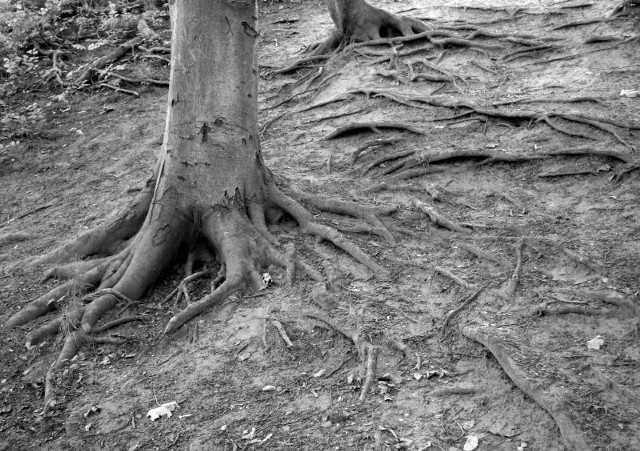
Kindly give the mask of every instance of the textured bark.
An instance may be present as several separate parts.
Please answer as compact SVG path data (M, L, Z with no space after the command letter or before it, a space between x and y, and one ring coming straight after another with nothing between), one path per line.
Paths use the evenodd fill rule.
M426 25L418 20L404 17L400 17L370 5L363 0L325 0L328 9L336 28L336 34L331 38L351 42L358 42L376 39L393 37L408 36L428 30Z

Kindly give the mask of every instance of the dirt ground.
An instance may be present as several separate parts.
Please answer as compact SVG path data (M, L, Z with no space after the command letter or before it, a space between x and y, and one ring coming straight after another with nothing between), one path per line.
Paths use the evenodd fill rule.
M142 318L111 331L127 343L86 348L56 380L56 405L42 416L43 377L60 349L60 338L26 350L24 336L47 318L14 330L0 329L0 450L233 450L237 449L288 450L563 450L571 433L581 435L590 450L640 450L640 343L638 333L640 278L640 171L633 170L640 141L640 20L637 7L607 19L619 1L492 0L371 2L382 8L421 19L441 33L434 40L355 47L331 59L313 61L297 70L277 71L302 56L301 50L328 35L333 23L321 2L261 3L260 116L265 162L283 182L317 195L396 209L382 220L397 243L379 236L362 221L310 208L320 222L339 228L390 272L380 278L333 247L298 233L291 223L274 230L281 242L293 242L307 260L330 276L330 295L320 295L309 280L287 289L280 269L269 270L274 282L267 290L246 295L201 315L170 338L157 341L168 319L181 307L164 299L181 280L182 266L176 266L140 303L119 306L106 321L133 314ZM91 228L128 202L151 173L162 139L167 90L162 86L122 83L140 97L105 88L68 92L37 77L52 61L43 57L35 63L34 80L4 88L0 106L0 246L2 323L23 306L60 282L39 283L46 269L15 263L41 254ZM363 402L359 402L364 372L353 342L325 323L302 314L308 307L323 311L345 330L359 331L380 348L376 379ZM166 80L169 70L161 59L142 59L138 50L118 61L120 74ZM107 45L97 51L79 51L66 62L73 69L110 51ZM150 421L147 411L174 400L179 405L171 417ZM207 280L189 286L192 299L206 293ZM153 26L167 40L166 18Z

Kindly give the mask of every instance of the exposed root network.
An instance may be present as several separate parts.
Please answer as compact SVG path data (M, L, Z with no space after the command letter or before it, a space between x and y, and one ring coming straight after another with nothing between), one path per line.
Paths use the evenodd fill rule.
M164 329L163 335L172 334L191 319L242 290L257 290L263 287L262 272L271 265L284 268L286 282L291 285L300 273L317 282L325 280L322 274L296 256L294 246L288 246L284 252L277 249L279 241L268 228L268 220L287 215L297 222L301 232L329 241L378 275L386 270L353 243L332 228L316 222L306 209L270 182L263 200L246 203L237 198L231 200L225 205L203 209L191 220L185 215L169 215L150 202L153 192L151 181L147 187L125 211L103 225L85 233L73 241L33 261L38 264L53 263L57 265L46 273L45 278L66 278L70 279L30 303L10 318L5 327L18 327L56 310L61 313L27 335L27 347L33 347L62 332L65 336L63 348L47 374L46 380L45 407L53 402L53 374L71 360L82 347L89 343L118 343L123 340L98 335L106 330L139 318L135 317L120 318L102 325L97 324L119 303L130 305L140 298L161 272L173 263L176 255L187 255L184 281L164 300L168 301L178 294L177 304L182 297L187 305L171 318ZM391 245L396 241L376 215L393 213L394 208L372 208L296 192L297 195L323 210L350 215L370 221L378 234ZM211 292L198 300L192 300L188 286L195 279L211 277ZM193 268L197 261L215 263L210 267L194 273ZM97 255L96 259L66 263L71 260L91 257ZM165 225L159 228L151 226L153 222ZM150 214L143 222L145 208ZM217 275L213 268L216 264L219 268Z

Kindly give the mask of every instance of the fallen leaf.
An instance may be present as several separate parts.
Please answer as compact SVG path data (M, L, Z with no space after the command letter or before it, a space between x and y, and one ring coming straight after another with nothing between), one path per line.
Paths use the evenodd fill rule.
M251 440L256 437L255 436L255 435L256 430L254 426L251 431L244 430L240 439Z
M178 406L177 402L173 401L168 403L163 404L159 407L152 409L148 410L147 416L153 421L163 416L167 416L169 419L172 415L172 413Z
M470 436L472 435L468 436L464 446L463 449L465 451L471 451L475 450L478 446L478 437L476 436Z
M640 96L640 91L636 90L621 90L620 95L620 96L633 98L636 97Z
M604 338L599 335L596 336L596 337L588 341L587 342L587 347L588 349L599 350L604 344Z

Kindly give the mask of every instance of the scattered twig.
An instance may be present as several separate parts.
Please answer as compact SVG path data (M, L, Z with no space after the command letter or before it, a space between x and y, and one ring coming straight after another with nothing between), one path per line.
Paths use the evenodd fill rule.
M293 344L289 338L281 322L277 320L271 319L271 322L278 331L279 332L281 337L288 347L293 347Z
M6 245L24 241L35 237L31 234L23 232L11 232L0 235L0 246L4 246Z
M475 387L471 386L472 387L466 386L453 386L451 387L445 387L433 390L425 395L427 397L433 397L454 395L467 394L474 394L479 390Z
M100 87L104 87L120 92L135 96L136 97L140 97L139 93L135 91L122 88L119 87L105 82L101 82L99 85Z

